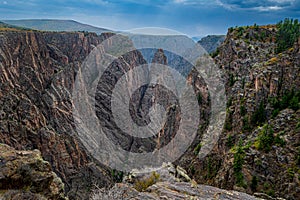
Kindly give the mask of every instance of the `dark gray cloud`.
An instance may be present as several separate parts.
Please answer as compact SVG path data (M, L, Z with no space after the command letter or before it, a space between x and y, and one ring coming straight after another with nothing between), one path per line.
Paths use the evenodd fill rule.
M242 9L249 10L266 11L287 10L291 8L296 5L296 0L249 0L244 1L232 0L217 0L218 3L225 8L230 9Z

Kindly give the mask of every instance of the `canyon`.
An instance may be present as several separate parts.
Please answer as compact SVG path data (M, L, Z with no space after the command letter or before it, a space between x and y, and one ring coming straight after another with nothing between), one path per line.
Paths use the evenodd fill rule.
M196 137L184 154L174 162L174 166L180 166L190 180L176 180L164 170L159 172L161 179L144 191L139 192L133 187L134 183L125 182L123 172L111 169L93 157L79 138L73 113L72 91L78 74L84 61L98 44L116 35L112 33L64 32L55 32L27 30L2 25L0 29L0 119L0 197L5 199L22 199L22 195L30 195L34 198L59 199L88 199L97 188L107 188L99 190L99 195L108 196L112 193L128 190L130 198L143 199L159 199L160 194L168 199L181 199L194 197L194 199L213 198L249 199L261 198L266 199L300 199L300 112L299 108L300 90L300 38L291 47L280 53L276 52L276 39L277 29L276 25L239 27L229 29L225 39L211 55L217 66L222 70L227 100L225 125L215 146L207 156L199 159L198 154L204 144L203 135L208 128L208 122L211 112L211 99L204 79L194 70L188 70L187 78L198 96L199 112L201 116ZM156 103L162 104L168 112L169 117L163 129L163 137L157 138L137 139L124 134L110 121L109 104L109 87L113 86L122 74L138 65L149 63L170 64L170 55L164 50L156 49L150 59L142 52L134 50L125 55L121 55L110 67L112 76L107 76L102 79L105 87L98 87L96 95L96 111L98 119L112 132L111 139L127 150L133 152L147 152L164 145L172 139L177 128L180 109L172 106L176 103L171 93L158 86L142 87L132 98L133 103L130 111L142 114L136 116L136 121L143 123L149 108ZM29 166L38 171L42 171L40 181L26 172L21 175L28 177L29 181L19 185L14 185L17 176L6 175L7 166L15 159L20 159L16 168L25 169ZM42 188L36 188L37 183L44 183ZM179 63L179 58L173 58L173 63ZM92 83L93 87L97 87L99 83ZM30 157L29 161L21 156Z

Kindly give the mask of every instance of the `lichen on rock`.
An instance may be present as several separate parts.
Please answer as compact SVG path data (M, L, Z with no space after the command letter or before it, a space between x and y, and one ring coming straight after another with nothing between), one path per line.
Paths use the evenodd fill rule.
M6 200L15 199L13 200L24 199L39 199L62 200L66 200L64 193L64 185L59 177L53 172L50 164L42 159L41 154L39 150L27 151L18 151L13 148L9 146L4 144L0 144L0 199Z

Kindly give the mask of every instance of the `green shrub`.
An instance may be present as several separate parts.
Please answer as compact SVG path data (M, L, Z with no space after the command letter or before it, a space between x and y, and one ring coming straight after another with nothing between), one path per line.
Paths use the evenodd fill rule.
M233 121L227 120L225 122L224 129L228 131L231 131L232 129L232 122ZM232 118L230 119L232 120Z
M300 122L298 122L296 126L296 130L300 129Z
M141 180L136 181L134 185L134 187L137 191L141 192L146 190L146 189L152 185L153 185L159 181L160 175L158 173L154 172L152 172L152 174L148 177Z
M300 148L299 146L298 151L296 157L296 164L299 165L300 165Z
M118 171L114 169L111 171L111 177L112 177L114 181L120 183L118 182L122 182L124 174L122 171Z
M238 186L243 187L244 185L244 176L242 172L240 171L241 172L236 172L235 174L236 182Z
M214 58L219 55L220 51L218 47L216 50L216 51L210 54L211 57Z
M261 41L264 41L267 37L267 35L265 31L264 30L261 34L261 38L260 36Z
M244 98L241 98L240 102L243 106L245 104L246 98L242 97Z
M238 172L242 170L242 166L244 163L244 158L245 154L242 144L242 140L240 140L238 145L236 149L236 151L234 155L234 160L233 167L235 172Z
M266 194L267 192L267 196L268 195L272 197L274 197L275 193L274 189L271 189L267 190Z
M265 124L260 132L258 137L257 140L258 144L257 146L258 150L263 150L267 152L271 150L271 147L274 141L274 132L272 128L269 125Z
M196 171L194 165L192 164L190 168L191 175L192 173L194 175Z
M259 125L265 122L266 118L266 114L264 102L262 100L259 105L258 110L257 108L253 114L252 113L251 121L253 125Z
M254 29L254 30L258 31L259 29L259 27L255 22L253 27Z
M236 80L233 74L230 74L229 77L229 86L232 87L236 81Z
M216 176L217 173L221 166L221 162L222 161L218 160L213 159L210 155L206 160L206 168L207 174L203 177L206 179L211 179Z
M245 43L249 45L250 43L249 39L245 39L245 41L244 39ZM249 38L249 34L247 33L245 37L248 38ZM250 45L248 48L248 51L252 50L251 49Z
M294 110L297 111L299 108L299 97L295 96L293 96L289 103L289 107Z
M240 37L243 35L244 31L244 27L238 27L237 32L237 36Z
M294 177L295 173L293 169L294 168L288 168L287 173L290 180L292 180Z
M247 112L246 108L243 104L242 106L241 104L240 109L241 116L244 116Z
M279 136L281 135L276 135L274 141L274 143L280 145L282 147L286 144L285 140L284 140Z
M290 90L292 91L288 91L284 93L281 99L274 97L269 99L269 101L274 110L273 109L272 116L273 118L277 116L280 111L287 108L290 108L296 111L300 108L300 104L299 106L300 100L300 91L296 93L294 89Z
M262 150L268 152L271 150L272 145L276 145L283 146L286 144L285 140L282 139L281 136L284 132L281 133L276 135L275 137L274 132L271 126L267 124L265 124L262 129L259 133L258 137L255 143L257 145L255 145L258 150Z
M211 157L208 157L207 166L207 178L209 179L213 177L213 173L212 164Z
M244 89L245 85L245 78L243 78L242 81L242 89Z
M199 93L197 98L198 102L198 104L201 104L202 102L202 97L201 93Z
M227 101L226 106L228 109L231 105L232 107L232 97L230 97Z
M193 154L198 155L202 146L202 144L200 143L195 147L194 152L195 153Z
M230 148L232 148L234 145L234 139L232 135L228 135L226 142L226 146Z
M245 116L243 119L243 131L247 131L251 130L251 127L249 123L249 119L248 116Z
M227 108L227 112L226 119L224 125L224 129L228 131L231 131L232 130L233 116L233 112L228 109Z
M258 184L258 180L256 176L253 176L251 180L251 182L250 187L253 192L255 192L257 189Z
M244 162L245 153L242 144L242 140L240 140L235 152L234 155L233 167L235 176L236 177L236 181L238 185L242 186L244 181L243 180L243 176L242 169Z
M270 182L265 182L263 186L265 188L261 191L264 193L265 193L270 196L274 196L275 192L274 191L274 186L269 183Z
M279 114L280 110L281 109L277 108L273 110L272 113L272 117L273 119Z

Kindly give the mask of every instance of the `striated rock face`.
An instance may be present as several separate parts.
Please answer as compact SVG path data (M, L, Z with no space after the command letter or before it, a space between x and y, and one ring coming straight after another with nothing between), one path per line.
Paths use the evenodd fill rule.
M170 65L174 68L182 66L183 62L187 65L187 61L183 61L180 57L164 51L161 49L148 49L141 52L136 50L129 52L112 62L98 83L97 89L95 97L96 101L95 105L97 117L107 133L106 134L115 145L118 145L127 151L136 153L149 152L153 152L157 149L161 148L168 144L174 137L178 131L180 122L181 109L176 95L164 85L164 77L171 77L169 70L162 70L155 77L151 77L151 68L162 68L162 65ZM131 87L142 78L149 80L157 80L158 84L147 84L143 85L134 92L130 98L129 107L130 113L132 118L135 123L141 126L149 125L151 121L149 115L150 108L157 109L156 104L162 106L166 112L166 120L158 134L153 131L152 135L146 138L137 137L130 135L134 131L132 127L128 127L127 132L119 128L114 119L111 102L112 96L112 92L119 79L127 73L140 65L146 65L150 68L143 69L143 73L136 75L128 75L127 82L122 85L122 95L116 97L122 99ZM208 117L209 107L207 87L204 81L196 70L193 70L188 77L188 80L194 88L196 95L201 97L201 125L205 125L205 121ZM191 148L192 149L200 142L200 132ZM116 157L121 156L113 152L109 152L111 157ZM118 115L122 115L123 110L118 110ZM148 58L148 62L144 59L143 55ZM162 161L167 158L161 158ZM189 152L193 154L191 149ZM126 121L125 118L122 122ZM170 78L175 83L176 82Z
M0 36L0 142L10 145L19 150L27 150L40 149L43 158L51 163L52 168L64 182L67 195L71 199L86 199L93 184L103 187L110 186L113 181L109 169L96 162L87 152L77 137L73 118L71 94L77 72L83 61L92 50L96 46L112 34L103 34L99 37L95 34L73 33L59 33L24 31L8 31L2 30ZM173 108L176 103L176 99L166 98L173 95L160 86L150 86L142 87L131 100L142 104L132 103L133 112L139 111L141 115L137 115L136 121L144 123L151 106L158 103L164 106L170 116L169 120L165 125L160 136L147 139L134 138L124 134L113 124L105 118L108 97L100 95L111 91L105 91L107 87L113 86L122 74L136 66L147 63L139 51L132 51L112 63L110 68L116 77L107 76L102 80L105 87L100 82L96 97L97 102L96 107L100 121L106 125L115 134L111 134L112 140L125 149L134 152L147 152L166 144L171 140L178 124L177 109ZM204 81L194 72L189 78L197 94L201 93L203 106L201 109L207 113L208 105L208 95ZM167 64L168 60L163 51L159 50L153 55L152 64ZM201 123L205 123L205 118L201 117ZM193 147L199 142L199 135Z
M65 183L65 187L68 194L72 199L83 199L88 192L89 186L94 182L105 187L110 184L111 180L108 174L109 172L102 167L97 166L78 141L75 135L75 128L73 123L72 113L71 90L77 70L81 63L93 48L104 39L110 36L109 34L104 34L100 36L93 34L84 35L83 33L58 33L42 32L20 31L1 31L0 37L0 142L12 146L18 150L28 150L39 149L44 159L50 162L54 170L62 179Z
M15 199L13 200L24 199L41 199L62 200L66 199L64 196L64 185L61 180L52 170L50 164L42 159L40 151L36 150L32 151L18 151L4 144L0 144L0 199L6 200Z
M299 105L300 75L299 51L300 43L295 43L293 47L282 53L275 54L275 44L276 26L263 26L261 27L242 27L234 29L230 29L224 42L219 48L219 54L215 59L217 64L224 70L225 74L227 98L227 115L223 133L213 151L204 160L196 160L185 167L189 173L197 182L211 185L227 189L234 189L252 194L256 192L265 193L273 197L280 197L288 199L299 199L300 190L299 179L299 147L300 141L299 118ZM239 146L241 150L237 153Z

